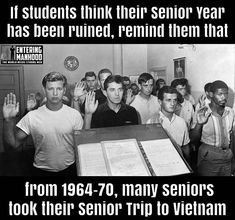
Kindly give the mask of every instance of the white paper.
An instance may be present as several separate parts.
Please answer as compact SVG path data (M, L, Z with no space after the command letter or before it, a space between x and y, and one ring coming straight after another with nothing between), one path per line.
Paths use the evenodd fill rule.
M129 139L125 140L111 141L106 141L102 142L102 146L105 154L106 154L107 163L109 164L109 171L111 175L116 176L149 176L150 174L149 170L146 164L141 152L135 139Z
M79 161L80 171L82 176L108 176L106 165L103 153L102 148L100 143L93 143L91 144L83 144L78 146Z
M157 176L169 176L190 173L190 172L188 168L176 149L175 148L171 142L170 139L160 139L158 140L142 141L141 144L153 169L154 171Z

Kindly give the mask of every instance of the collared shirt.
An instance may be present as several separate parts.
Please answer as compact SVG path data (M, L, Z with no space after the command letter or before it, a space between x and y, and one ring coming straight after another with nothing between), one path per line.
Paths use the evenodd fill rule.
M187 125L186 126L185 120L175 114L173 114L173 116L170 121L160 110L158 117L153 118L147 121L149 122L146 123L161 123L161 124L164 129L168 134L176 143L179 147L187 145L190 142Z
M230 143L230 135L232 131L234 122L234 114L233 110L229 107L225 107L224 111L222 116L221 116L215 112L211 112L213 111L208 106L208 113L211 113L206 124L203 125L201 138L201 142L210 145L217 147L228 148ZM192 128L193 127L194 128L196 124L196 117L195 117Z
M91 128L108 127L119 126L130 125L134 125L138 124L138 118L136 110L132 107L121 102L121 106L117 113L111 109L109 107L107 102L106 102L101 105L99 105L95 113L93 114L91 124Z
M152 95L147 99L143 98L139 93L135 98L133 102L132 101L131 106L135 108L138 113L139 113L141 121L141 124L146 124L147 121L154 116L155 116L159 113L160 109L160 105L158 101L158 98Z
M182 107L181 108L180 115L179 116L183 118L185 121L189 129L191 127L192 119L193 121L194 110L192 105L191 102L185 99L184 100L183 104L182 102L181 105Z

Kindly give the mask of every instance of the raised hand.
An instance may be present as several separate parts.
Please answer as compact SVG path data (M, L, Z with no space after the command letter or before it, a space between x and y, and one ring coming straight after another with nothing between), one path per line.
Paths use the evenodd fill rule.
M35 95L36 94L32 93L28 95L27 102L27 110L30 111L34 109L36 107L37 103L35 96Z
M11 93L9 94L7 94L7 95L4 99L3 111L3 115L4 119L10 119L16 117L17 113L18 115L19 109L19 102L16 102L16 98L15 94Z
M135 98L135 96L133 94L131 89L128 89L127 92L126 100L126 104L129 105L132 103Z
M96 110L98 106L98 100L95 101L95 92L90 92L92 91L88 92L86 95L85 106L85 114L93 114Z
M205 106L206 95L204 94L200 96L198 100L199 106L200 109L202 107Z
M197 123L203 125L201 124L205 124L208 120L208 119L211 114L212 113L208 111L208 107L204 105L205 106L203 106L196 111L196 115Z
M78 82L80 83L76 83L75 86L73 96L76 100L77 99L81 96L85 94L85 82Z

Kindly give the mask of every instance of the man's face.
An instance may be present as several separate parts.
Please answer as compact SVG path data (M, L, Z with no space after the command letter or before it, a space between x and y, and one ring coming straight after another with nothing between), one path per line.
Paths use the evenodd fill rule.
M164 93L163 100L159 100L162 110L168 113L174 113L177 103L177 94L175 93L172 94L168 93Z
M92 77L88 76L86 78L86 82L88 90L89 91L93 91L95 88L96 80L95 76L90 76Z
M160 82L159 85L160 90L162 87L166 85L165 82Z
M63 95L64 95L66 90L64 86L63 87L63 82L61 81L56 81L52 82L47 82L46 84L46 88L44 88L45 94L48 102L55 104L57 104L61 102L62 102Z
M137 95L139 92L139 87L136 85L132 85L131 87L132 93L133 95Z
M111 73L104 73L100 74L100 80L99 78L101 89L104 90L104 81L105 81L107 77L111 75Z
M127 89L131 88L130 87L131 82L128 80L125 81L124 79L123 83L125 88Z
M176 88L177 91L184 97L186 94L186 86L184 85L185 86L181 85L177 85Z
M214 93L210 92L211 101L215 103L217 105L224 107L226 105L228 97L228 89L222 88L218 88L220 89L217 89Z
M121 102L123 95L123 88L122 84L119 84L115 82L113 82L108 84L108 89L107 87L106 93L108 101L109 102L114 103L112 104L117 104L121 103Z
M153 90L153 79L152 79L148 80L148 81L144 83L144 82L141 83L140 88L141 93L147 96L150 96Z

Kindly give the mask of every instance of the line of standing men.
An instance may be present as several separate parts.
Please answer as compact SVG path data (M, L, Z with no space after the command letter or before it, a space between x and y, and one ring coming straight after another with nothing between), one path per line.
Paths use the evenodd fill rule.
M211 102L208 106L201 104L195 115L194 120L189 139L188 127L183 118L176 115L175 112L178 102L178 93L176 88L165 86L158 92L158 98L151 95L153 86L153 79L151 75L147 73L141 74L139 78L140 92L132 101L130 106L122 102L124 87L122 77L118 75L113 75L109 69L104 69L99 72L98 77L100 84L100 89L95 91L90 91L84 95L85 83L77 83L74 90L73 99L73 105L74 109L67 106L62 103L62 98L65 93L66 79L62 74L55 72L49 73L44 77L42 82L46 97L46 104L40 107L36 110L30 112L19 121L15 128L14 119L19 110L19 105L14 94L8 94L5 99L3 108L4 122L4 138L10 145L16 148L31 134L33 138L35 147L35 155L34 159L35 175L76 175L76 169L74 163L74 154L72 133L74 129L78 129L94 127L101 127L118 126L142 123L152 123L156 122L161 123L163 127L171 138L176 142L184 157L190 162L190 147L189 143L196 140L201 142L198 157L198 175L231 175L232 171L231 167L232 163L231 136L233 128L234 114L232 110L226 106L228 95L228 87L223 81L216 81L212 83L209 97Z

